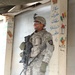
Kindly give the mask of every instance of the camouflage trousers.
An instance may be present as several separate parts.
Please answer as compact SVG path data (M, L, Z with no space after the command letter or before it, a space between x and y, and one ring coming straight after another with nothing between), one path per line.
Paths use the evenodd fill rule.
M29 65L26 71L26 75L45 75L45 73L40 72L40 67L42 62L43 56L40 56L34 60L31 64L30 67ZM32 60L32 59L31 58L31 60ZM24 75L25 75L25 74L24 73Z

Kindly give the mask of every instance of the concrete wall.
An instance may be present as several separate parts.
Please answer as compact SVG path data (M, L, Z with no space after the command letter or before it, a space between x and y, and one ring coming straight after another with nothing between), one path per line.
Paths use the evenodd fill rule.
M69 4L68 13L68 48L67 61L67 75L75 75L75 32L74 34L75 30L75 0L69 0Z
M6 16L6 20L5 21L7 29L7 30L6 34L7 32L6 40L6 49L5 58L5 62L4 66L5 64L4 69L4 75L10 75L11 71L11 66L12 60L11 62L12 57L12 53L13 41L13 36L14 22L14 17L10 16Z

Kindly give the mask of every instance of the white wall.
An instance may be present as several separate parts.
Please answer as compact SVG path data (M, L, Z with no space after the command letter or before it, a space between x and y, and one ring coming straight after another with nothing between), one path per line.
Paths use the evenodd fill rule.
M33 23L34 23L33 20L34 22L33 17L34 13L38 13L37 14L42 16L46 18L47 24L46 23L47 26L46 27L47 31L51 32L50 31L50 12L51 8L50 5L48 6L46 6L38 9L30 12L26 12L19 15L15 17L15 28L14 39L13 52L12 66L12 70L10 71L12 71L11 75L19 75L22 69L22 64L19 63L19 62L21 59L19 55L21 51L19 48L19 44L20 45L23 40L24 42L24 37L27 35L31 34L34 30ZM57 68L54 64L54 66L53 68L55 68L54 71L55 69L58 74ZM56 63L55 61L55 63L53 62L55 65ZM54 60L56 61L58 60Z
M7 34L7 26L5 22L5 17L0 15L0 75L4 75L4 71L5 61L6 47L6 40L7 36L6 38Z
M68 13L68 48L67 61L67 75L75 75L75 0L69 0L69 4Z

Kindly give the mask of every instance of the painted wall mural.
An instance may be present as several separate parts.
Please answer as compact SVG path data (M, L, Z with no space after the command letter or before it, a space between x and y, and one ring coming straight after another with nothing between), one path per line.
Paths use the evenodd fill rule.
M8 44L12 44L13 40L12 41L13 37L13 34L14 22L13 18L10 16L6 16L7 28L8 28L7 31L7 42Z
M57 0L52 0L53 4L56 4L57 2Z
M51 12L51 19L50 17L51 22L50 29L53 36L53 39L55 47L55 52L57 53L57 57L56 55L57 59L56 57L55 59L60 62L57 63L58 68L57 71L60 72L56 75L66 75L66 53L67 39L67 0L62 0L64 1L60 0L50 0L52 1L51 4L52 7ZM55 75L57 74L51 73L51 75Z
M64 48L65 46L65 41L66 41L64 37L61 37L60 39L60 43L59 47L60 47Z
M61 34L65 34L65 26L67 25L62 24L61 27Z
M63 21L66 17L66 12L65 13L64 11L60 17L61 21Z
M59 17L60 17L59 13L60 15L59 11L59 7L57 3L57 0L55 1L52 0L53 4L52 3L51 16L51 22L50 29L54 38L54 41L57 42L58 42L58 38L60 25L59 24L60 20Z
M9 30L8 29L7 33L10 38L13 36L12 32Z
M66 12L61 12L60 21L61 25L60 30L60 43L59 47L61 48L63 48L61 47L66 48L66 39L65 39L67 36L66 37L67 33L66 35L67 28L67 24L66 26L67 20L66 22L67 17Z

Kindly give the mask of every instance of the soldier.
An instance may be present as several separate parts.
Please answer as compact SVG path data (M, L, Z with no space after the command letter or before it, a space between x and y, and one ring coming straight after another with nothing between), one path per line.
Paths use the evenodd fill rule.
M32 61L35 57L35 60L30 64L32 65L28 66L26 73L26 75L45 75L47 66L48 66L50 60L53 53L54 49L53 41L51 33L47 32L44 27L45 27L46 23L46 21L44 17L40 16L35 16L34 19L34 27L35 31L31 36L29 41L31 42L33 46L31 50L30 57L30 61ZM21 49L21 46L20 47Z

